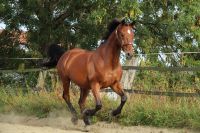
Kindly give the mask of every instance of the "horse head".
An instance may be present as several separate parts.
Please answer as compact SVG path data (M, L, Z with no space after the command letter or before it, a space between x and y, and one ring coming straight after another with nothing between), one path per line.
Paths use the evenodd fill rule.
M120 46L122 49L126 54L128 58L132 57L133 53L133 48L134 32L134 22L132 22L128 19L129 20L123 19L117 28L116 27L115 33L120 45Z

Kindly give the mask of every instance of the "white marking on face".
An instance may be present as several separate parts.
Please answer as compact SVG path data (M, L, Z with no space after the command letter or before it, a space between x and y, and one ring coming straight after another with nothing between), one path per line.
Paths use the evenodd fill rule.
M127 34L131 34L131 30L129 28L127 32L129 33Z

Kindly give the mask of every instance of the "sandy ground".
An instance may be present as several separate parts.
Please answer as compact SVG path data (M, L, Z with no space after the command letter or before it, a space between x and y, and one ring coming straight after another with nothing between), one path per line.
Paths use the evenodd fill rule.
M158 128L150 127L136 126L126 127L118 125L119 124L111 123L97 122L97 123L91 126L87 127L86 128L81 120L80 119L78 125L73 125L71 122L69 117L63 116L65 117L60 117L56 115L50 115L50 117L41 119L34 117L21 116L13 114L9 114L5 115L6 114L0 114L0 133L81 133L85 132L94 133L200 133L200 132L187 129L174 129Z

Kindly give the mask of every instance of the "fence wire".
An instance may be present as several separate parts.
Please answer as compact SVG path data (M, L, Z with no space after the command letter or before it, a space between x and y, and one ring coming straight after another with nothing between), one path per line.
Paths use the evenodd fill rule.
M125 88L128 94L129 93L137 94L154 95L160 95L169 96L182 97L180 96L189 97L195 97L199 96L200 88L199 90L200 73L198 72L184 71L180 71L179 73L175 73L171 71L166 71L162 72L148 69L149 70L143 71L137 71L134 80L132 87L133 88ZM55 69L46 70L44 69L26 69L28 70L23 70L13 71L11 70L0 73L0 88L15 89L21 88L25 91L28 89L34 91L51 91L57 89L62 89L62 85ZM112 91L110 90L106 90L106 92Z
M178 96L182 96L187 97L191 96L194 97L199 96L200 88L200 67L196 67L192 66L188 67L167 67L145 66L123 66L123 70L137 70L132 87L133 88L125 88L128 93L140 94L153 95ZM28 89L35 91L51 91L58 88L62 88L61 84L55 69L37 68L30 68L28 69L24 67L18 67L18 69L0 69L0 88L4 88L13 89L22 88L26 91ZM31 60L32 58L18 58L20 60ZM200 52L187 52L189 54L198 53ZM33 58L35 60L40 60L43 58ZM16 58L11 58L11 60L15 60ZM4 58L0 58L0 60L2 59Z

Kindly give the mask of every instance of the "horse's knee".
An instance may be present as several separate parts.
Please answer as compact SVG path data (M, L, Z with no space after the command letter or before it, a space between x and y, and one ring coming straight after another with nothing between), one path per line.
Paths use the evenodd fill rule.
M63 92L63 95L62 96L64 100L67 99L67 95Z
M64 93L63 93L62 97L65 101L66 99L66 97Z
M70 102L70 98L68 94L63 93L63 96L62 96L65 101L66 102Z
M80 98L78 102L79 106L83 105L82 104L82 100Z
M79 100L78 105L79 103L80 111L83 112L84 106L83 102Z

